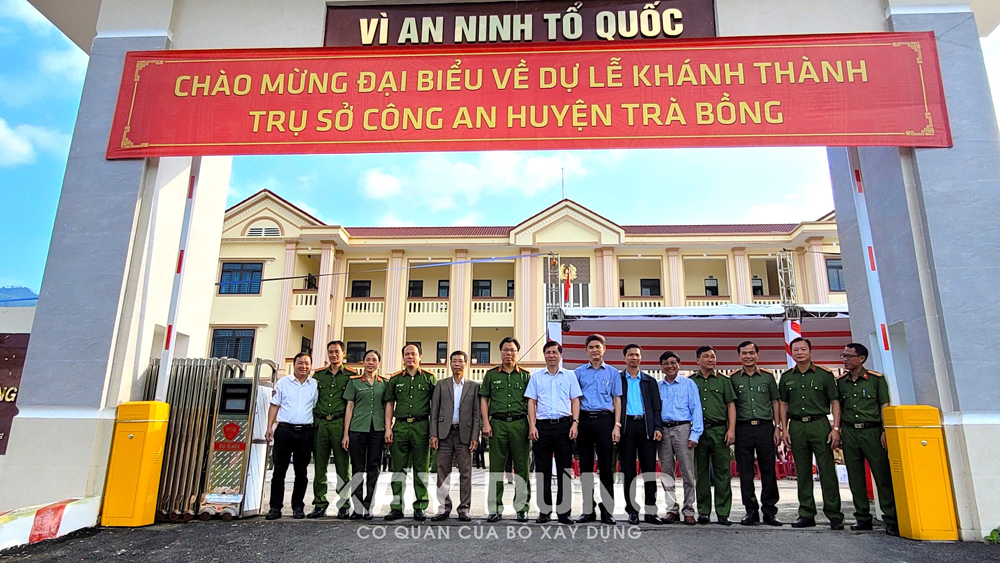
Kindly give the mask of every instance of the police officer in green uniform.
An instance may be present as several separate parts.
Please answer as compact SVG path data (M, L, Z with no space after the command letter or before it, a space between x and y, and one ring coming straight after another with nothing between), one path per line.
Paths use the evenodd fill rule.
M833 530L843 530L843 517L838 480L832 451L840 445L840 425L841 413L837 385L832 372L811 362L811 341L800 337L791 341L790 351L796 366L783 373L779 385L781 425L786 431L783 435L784 444L791 450L796 467L799 508L799 517L791 526L796 528L815 527L816 504L813 490L812 459L815 455L819 473L823 498L823 510ZM831 428L827 415L831 411L833 416L833 428Z
M882 411L890 402L888 384L881 373L865 369L863 365L870 353L866 347L858 343L849 343L841 355L847 374L837 381L842 410L843 429L842 448L857 521L850 529L856 531L872 529L872 520L867 493L867 483L865 465L867 460L878 494L888 535L899 536L890 468L883 425Z
M528 477L530 442L528 434L527 401L524 394L531 376L530 372L515 365L521 344L513 337L506 337L500 342L501 365L488 371L485 375L480 388L482 424L482 434L489 438L490 469L488 496L488 522L496 522L502 519L505 463L510 456L515 477L515 490L514 505L518 522L527 522L527 512L530 500Z
M313 374L318 386L318 399L314 410L315 444L314 448L315 470L313 485L314 491L314 510L306 516L310 518L324 517L329 503L327 499L327 468L332 453L337 476L337 493L339 497L337 518L342 519L350 518L348 507L350 496L350 491L347 485L350 477L349 468L350 457L348 451L342 447L342 438L344 434L344 420L347 404L343 396L348 383L357 373L343 365L344 354L346 347L343 342L336 340L327 344L328 366Z
M422 351L419 343L409 343L402 349L404 369L390 377L385 392L385 440L392 448L393 477L391 486L393 497L389 512L385 517L386 522L403 518L403 494L407 470L413 468L415 500L413 504L413 518L418 521L425 520L425 510L428 505L428 495L427 482L429 465L429 423L430 405L435 383L434 375L420 368Z
M694 462L696 473L696 494L699 524L709 524L712 507L712 480L714 476L715 507L718 523L727 526L731 524L729 518L732 500L730 469L731 464L730 447L734 443L736 414L734 389L729 379L716 372L716 351L710 346L701 346L695 351L700 370L691 376L699 391L703 413L704 431L694 451Z

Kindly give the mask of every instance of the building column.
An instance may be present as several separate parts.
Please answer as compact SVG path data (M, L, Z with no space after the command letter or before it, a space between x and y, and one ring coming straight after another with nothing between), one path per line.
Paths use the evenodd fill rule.
M732 248L734 259L734 270L735 278L733 281L734 302L738 304L752 304L751 276L749 264L746 254L746 248Z
M808 261L812 274L814 303L821 304L829 303L829 287L826 270L825 257L823 250L823 237L811 237L806 240Z
M296 242L286 242L286 247L284 261L283 279L281 283L281 299L279 307L279 318L276 336L276 346L274 354L274 360L279 369L279 375L287 375L284 370L289 332L289 326L290 312L293 288L293 281L291 277L294 272L294 266L296 258Z
M812 292L812 285L808 279L807 256L805 247L797 247L794 251L793 265L794 267L796 296L799 303L803 304L816 303L815 298Z
M405 324L406 300L405 291L407 272L403 256L405 250L395 249L391 251L386 280L386 290L383 329L383 373L392 374L402 369L401 351L405 341Z
M328 334L329 340L343 340L344 336L343 318L345 306L347 276L346 267L346 263L343 250L335 250L332 270L331 291L332 295L331 300L331 304L330 329Z
M514 336L522 346L521 351L524 355L521 359L531 361L541 357L541 347L545 344L539 341L545 330L544 284L542 283L540 267L542 259L533 255L540 251L536 248L520 248L520 256L515 271L515 317Z
M315 322L312 343L312 364L317 367L325 365L327 361L326 344L329 338L328 329L328 320L330 316L331 292L333 280L334 245L329 242L321 242L320 269L318 279Z
M669 306L685 306L686 300L684 281L683 261L679 253L679 248L667 248L667 257L669 280Z
M619 304L618 286L618 269L614 254L614 249L610 247L595 248L595 264L597 272L597 307L617 307Z
M472 263L464 263L451 265L449 288L449 327L448 334L449 350L461 350L470 353L471 333ZM456 249L454 258L454 262L464 262L468 260L468 251L464 249Z

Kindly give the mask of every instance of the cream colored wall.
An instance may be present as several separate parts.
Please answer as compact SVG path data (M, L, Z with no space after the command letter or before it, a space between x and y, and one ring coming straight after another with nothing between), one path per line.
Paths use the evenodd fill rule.
M437 342L448 342L448 328L430 328L423 327L419 328L407 328L405 334L405 342L420 342L422 349L422 363L429 364L438 363L436 356Z
M408 296L409 280L423 280L423 297L437 297L438 293L438 284L439 280L450 280L451 273L449 264L442 266L424 267L408 270L408 277L406 285ZM425 260L423 261L413 261L411 265L425 265L429 263Z
M383 358L383 362L385 357L390 351L384 350L382 346L381 328L344 328L344 334L339 338L345 342L360 341L366 342L366 349L373 349L379 351ZM394 351L397 355L400 351Z
M293 274L298 279L294 279L292 283L293 289L305 289L307 280L304 278L310 274L315 275L320 274L320 249L314 246L313 251L304 253L300 249L297 254Z
M490 363L500 363L499 348L500 341L509 336L514 337L513 328L473 328L471 342L481 342L486 341L490 342ZM523 357L533 343L529 342L521 342L521 351L520 355ZM543 343L539 343L535 348L539 350ZM470 353L470 350L465 351Z
M660 295L664 294L666 285L662 277L663 267L660 259L619 259L619 278L624 280L625 284L625 296L640 296L641 292L640 279L660 279Z
M507 297L507 280L515 280L515 264L512 262L484 262L480 263L474 263L472 267L472 280L491 279L491 297ZM512 250L504 249L504 252L513 252Z
M286 347L285 358L291 358L301 352L302 341L302 337L308 338L312 342L314 334L314 323L310 322L292 321L290 324L287 345ZM314 341L312 343L313 348L317 345ZM320 346L326 343L321 343Z
M558 222L538 232L535 236L535 243L540 245L554 243L564 244L568 242L577 243L590 243L597 245L602 243L600 233L593 230L573 221L567 220Z
M710 254L709 258L696 258L684 257L685 291L685 296L704 296L704 280L710 275L719 280L719 296L727 296L731 295L728 277L728 258L712 258Z
M368 261L362 259L349 262L349 273L347 282L345 286L346 296L350 298L351 292L351 288L353 280L371 280L371 297L385 297L386 272L384 271L387 267L387 262L383 260L379 261L374 260Z

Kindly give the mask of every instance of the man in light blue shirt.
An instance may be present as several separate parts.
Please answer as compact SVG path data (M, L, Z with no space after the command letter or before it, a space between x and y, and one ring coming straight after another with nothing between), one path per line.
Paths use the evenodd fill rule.
M593 334L587 337L585 344L590 361L574 371L582 391L578 446L581 476L582 502L582 514L576 522L583 523L596 521L593 496L594 482L594 458L596 454L602 489L600 507L602 524L614 525L614 445L619 442L621 425L620 419L622 386L622 379L618 370L604 363L605 339L601 334Z
M536 464L536 494L539 489L542 495L538 503L540 512L537 522L543 524L550 521L553 508L557 509L559 522L563 524L573 524L570 515L573 500L564 497L564 491L572 492L570 468L572 464L572 441L577 437L580 408L580 398L583 394L575 374L560 367L562 359L562 345L551 340L543 348L547 368L533 372L524 394L528 401L529 438L533 441ZM553 455L559 477L557 487L557 506L553 507L551 489Z
M703 416L698 386L687 377L679 377L680 359L674 352L666 351L658 358L665 378L657 384L661 401L662 437L658 451L667 509L667 513L664 522L669 523L681 521L689 525L695 525L694 510L695 492L693 452L703 432ZM679 465L682 475L684 495L683 508L679 508L675 494L674 471L675 463Z

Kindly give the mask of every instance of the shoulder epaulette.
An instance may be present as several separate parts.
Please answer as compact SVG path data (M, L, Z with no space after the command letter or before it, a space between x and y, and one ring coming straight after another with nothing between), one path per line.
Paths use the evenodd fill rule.
M348 374L355 375L360 375L359 371L354 369L347 366L342 366L342 370L347 372Z
M867 370L867 373L879 377L884 377L884 374L876 371L871 370Z
M393 378L401 374L405 373L405 369L396 372L388 376L388 378Z
M350 379L354 380L355 379L359 379L363 378L363 375L359 373L353 373L350 377Z
M822 371L824 371L832 375L834 375L833 374L832 370L820 365L813 364L816 369Z
M761 373L771 375L773 376L775 373L775 371L769 370L762 368L758 368Z

